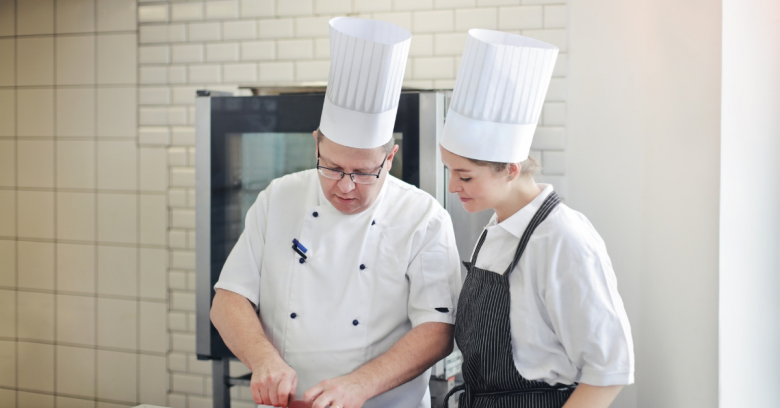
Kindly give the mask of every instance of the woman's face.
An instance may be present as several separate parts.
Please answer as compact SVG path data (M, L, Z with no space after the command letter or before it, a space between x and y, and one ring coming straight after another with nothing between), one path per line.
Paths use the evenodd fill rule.
M509 180L507 172L496 172L489 166L480 166L465 158L448 151L440 146L442 160L450 173L448 191L458 195L466 211L473 213L490 209L495 207L503 193L507 189Z

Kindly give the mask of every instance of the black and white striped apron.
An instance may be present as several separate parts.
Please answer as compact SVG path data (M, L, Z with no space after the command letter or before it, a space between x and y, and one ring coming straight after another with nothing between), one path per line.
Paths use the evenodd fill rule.
M509 277L519 261L530 238L537 226L544 220L560 201L556 193L552 191L530 222L519 242L513 259L504 275L475 267L476 260L486 237L487 229L482 234L470 262L463 262L469 271L460 295L455 328L455 338L464 359L462 369L465 383L453 389L445 400L444 408L448 407L449 396L460 390L465 390L459 401L459 408L480 408L484 407L509 408L561 408L573 392L576 385L561 385L551 386L544 382L526 380L517 370L513 359L510 328L510 310L511 306Z

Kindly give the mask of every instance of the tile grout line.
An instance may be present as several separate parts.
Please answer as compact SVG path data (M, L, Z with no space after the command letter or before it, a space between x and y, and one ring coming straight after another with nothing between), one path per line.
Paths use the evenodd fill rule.
M134 296L130 296L107 294L98 294L85 292L63 291L56 292L53 290L30 288L21 288L0 286L0 290L6 290L26 293L49 294L53 295L58 294L75 297L117 300L132 301L136 300L151 303L156 303L161 304L166 302L165 299L145 297L138 298ZM187 292L187 290L181 289L176 289L174 292L181 293Z
M4 389L9 390L25 392L33 394L44 395L55 397L62 395L62 396L73 399L77 399L96 403L103 402L129 408L128 401L94 397L88 397L83 395L62 393L64 394L58 394L54 392L44 391L34 389L20 388L22 389L7 387L9 386L0 386L0 389Z
M70 84L56 85L24 85L4 86L0 86L0 89L42 90L57 89L81 89L104 88L112 89L115 88L126 88L128 89L137 87L133 84L121 83L106 83L102 84L78 84L74 85ZM127 34L132 32L123 32L120 34ZM116 136L107 136L111 138ZM53 36L46 36L53 38Z
M199 43L203 50L203 57L205 61L208 57L208 45L203 41ZM185 353L185 368L189 374L190 368L190 353ZM184 312L186 332L189 332L189 313ZM190 404L190 394L188 391L185 395L186 406L189 408ZM220 64L219 79L216 81L221 84L223 77L223 70ZM191 75L187 75L186 80L187 85L193 85ZM189 278L186 272L184 273L185 285L188 291L188 282ZM183 64L188 74L191 72L191 64ZM169 296L169 301L173 302L173 291L169 288L168 292ZM170 208L168 211L168 218L171 222L174 214ZM185 164L188 164L187 156L188 154L188 148L184 149ZM278 8L278 0L273 2L276 11ZM169 166L168 176L172 178L172 170ZM187 23L188 35L192 23ZM185 245L188 245L188 238L185 232ZM172 347L174 338L172 332L170 336ZM169 250L171 253L171 266L173 263L173 253ZM185 199L188 194L189 189L184 188L186 192ZM173 383L174 373L171 373L171 380ZM218 42L222 42L222 37L220 34ZM205 84L203 86L206 90L209 86ZM191 42L191 38L187 37L188 43ZM295 31L295 24L293 21L293 31ZM170 132L172 133L172 127L168 126ZM223 24L218 23L221 29ZM259 78L259 65L257 71Z
M93 246L94 260L93 258L94 272L94 288L95 298L93 302L94 314L94 327L93 340L95 345L95 349L93 354L94 362L93 370L94 374L94 382L93 386L95 401L99 394L99 376L98 369L99 365L98 340L98 307L99 303L97 298L98 292L99 267L98 254L99 228L98 224L99 220L98 213L99 212L98 185L97 181L98 175L98 139L99 91L97 78L98 68L98 40L96 32L93 44L94 53L93 70L94 74L93 81L94 86L93 126L93 166L92 182L95 190L94 199L94 224L93 231L95 239ZM97 0L92 1L95 11L92 21L97 31L98 25ZM98 404L95 402L94 407Z
M57 360L58 354L57 339L58 341L57 332L58 325L56 309L57 299L57 251L58 245L56 244L58 236L57 222L58 206L58 193L52 193L53 199L53 255L53 266L52 264L54 294L52 295L53 307L52 313L53 323L53 336L54 342L53 347L53 391L55 395L53 403L54 408L57 408L57 401L56 394L58 389L57 376ZM52 185L57 186L57 163L56 159L57 149L56 141L57 127L57 102L58 92L57 88L53 86L52 115L52 149L53 155L52 159L53 163L52 169L53 175ZM52 17L53 31L52 40L53 44L52 49L52 84L56 86L57 80L57 49L58 45L57 38L57 8L58 2L54 0Z
M43 238L13 237L12 236L0 236L0 241L12 241L38 243L63 243L77 245L97 245L105 247L122 248L135 248L136 246L131 243L114 242L104 241L88 241L72 239L62 239L58 240ZM142 244L138 247L148 249L163 249L168 248L164 245L156 244ZM187 229L188 228L175 228L179 231ZM184 208L177 207L175 208L180 210ZM188 249L186 248L175 248L178 249Z
M88 345L77 343L72 343L64 342L69 347L90 350L106 351L128 353L144 355L149 356L160 357L164 357L165 353L161 352L150 352L148 351L135 353L132 349L109 347L103 347ZM36 339L25 339L28 343L47 345L57 345L52 341L48 341ZM7 338L0 337L0 339L7 341Z
M14 346L15 372L14 385L17 390L19 386L19 343L18 339L19 325L19 297L18 293L19 271L19 255L18 232L19 229L18 212L19 205L18 192L14 191L14 196L15 206L14 225L15 279L14 285L15 291L15 319ZM14 105L15 109L14 128L15 141L14 146L15 164L16 168L14 174L14 186L18 187L19 172L18 137L19 132L18 115L19 108L18 99L18 91L15 87L14 92ZM14 0L14 57L15 61L14 74L14 85L18 85L18 59L19 50L17 37L18 31L18 4L19 0ZM18 408L18 391L14 392L14 407Z
M165 376L167 380L166 399L166 403L170 406L173 384L173 374L169 362L169 356L173 343L173 335L168 326L168 317L171 307L171 300L169 270L172 261L172 257L168 239L171 216L170 204L168 198L171 184L170 167L170 163L168 155L168 151L170 147L171 137L169 136L165 148L164 146L166 159L165 172L165 176L167 180L166 187L166 222L169 224L166 227L166 259L165 278L166 286L165 290L166 300L166 337L168 348L165 361ZM166 81L165 86L171 88L171 102L173 102L173 88L170 79L170 69L173 58L173 48L171 45L169 38L165 45L169 48L168 61L165 65L166 75ZM167 132L171 136L172 130L171 126L166 126ZM140 73L141 63L139 59L139 87L141 84ZM184 404L186 408L188 404L187 397L184 397ZM140 29L141 23L139 20L139 45L140 43ZM189 76L188 78L184 85L189 85ZM168 29L170 31L170 23L167 23ZM184 27L190 28L185 22ZM205 46L203 51L205 59ZM139 113L140 111L140 98L139 100ZM171 5L170 0L166 4Z
M37 187L0 187L0 191L19 191L42 192L49 192L56 193L60 192L81 193L105 194L124 195L145 195L162 196L166 194L166 191L156 191L148 190L144 191L130 190L104 189L73 188L69 187L59 188ZM43 240L47 238L39 238ZM185 187L177 187L180 188L187 188Z
M140 298L141 292L141 227L143 223L142 216L142 205L140 192L141 188L141 147L138 138L138 130L140 119L140 45L140 37L139 22L136 20L136 42L135 46L136 60L135 73L136 71L136 83L135 87L136 105L134 108L136 112L136 122L134 127L136 152L136 188L137 212L136 261L136 294L137 298L136 303L136 312L137 316L136 325L136 349L138 354L136 356L136 402L141 403L141 332L142 328L141 317L142 319ZM136 0L136 14L137 16L140 5Z

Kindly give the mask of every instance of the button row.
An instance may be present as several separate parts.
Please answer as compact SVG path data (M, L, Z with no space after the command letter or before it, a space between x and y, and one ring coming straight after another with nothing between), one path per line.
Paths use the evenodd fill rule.
M316 211L315 210L312 214L313 217L317 218L319 215L320 214ZM373 219L371 224L372 226L376 224L376 221L374 220Z
M365 264L361 264L359 267L360 270L365 270L367 268ZM303 264L307 261L303 258L299 258L299 263L301 264Z
M357 326L359 325L359 321L356 319L352 321L353 326ZM293 320L294 319L297 317L297 314L293 312L290 316Z

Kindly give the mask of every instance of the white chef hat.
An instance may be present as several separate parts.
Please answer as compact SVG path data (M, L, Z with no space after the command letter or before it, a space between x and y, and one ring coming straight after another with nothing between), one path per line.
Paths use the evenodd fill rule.
M338 144L358 148L373 148L386 144L392 136L411 38L410 32L389 22L343 17L330 19L330 39L331 61L328 85L319 128L325 136Z
M556 47L543 42L522 36L484 29L471 29L469 32L440 143L447 150L461 156L479 160L508 163L517 163L527 159L533 136L551 77L558 51Z

